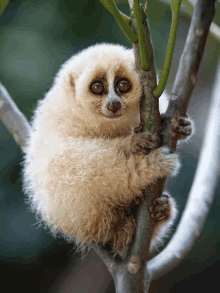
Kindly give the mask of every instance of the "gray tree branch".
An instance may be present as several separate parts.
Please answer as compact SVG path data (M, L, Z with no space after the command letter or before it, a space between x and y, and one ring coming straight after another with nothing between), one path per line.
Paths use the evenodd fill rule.
M147 267L153 279L157 278L174 268L189 252L195 243L200 234L203 225L206 218L207 212L212 200L216 178L215 174L210 181L209 165L204 164L205 158L209 158L208 152L212 153L211 147L215 148L218 146L214 143L210 145L208 150L205 149L208 145L206 141L202 151L196 175L190 194L186 208L183 214L181 222L171 241L165 249L165 250L148 263ZM176 147L176 141L172 141L170 120L172 117L185 116L190 97L196 82L196 77L199 65L202 57L211 22L214 16L215 10L215 1L208 1L202 0L197 1L186 41L174 84L171 93L170 103L166 112L165 127L163 133L164 143L168 145L174 150ZM215 139L216 133L211 132L204 136L209 138ZM218 130L219 122L215 119L215 126ZM212 104L217 102L214 96ZM211 114L208 122L210 124ZM203 186L205 188L197 188ZM216 108L215 111L220 110Z
M177 141L173 139L171 125L170 121L172 117L185 116L188 103L190 97L196 80L196 76L203 52L212 19L213 19L215 10L214 6L215 1L202 0L198 1L194 11L188 36L178 70L177 77L173 87L170 104L166 113L166 117L164 127L162 134L163 144L170 146L172 150L175 150ZM134 258L138 259L139 265L139 270L137 269L135 273L136 276L128 274L128 267L126 268L125 264L121 264L120 268L116 272L112 274L115 280L116 292L147 292L149 287L150 282L153 275L151 271L147 265L145 272L142 265L146 263L152 228L152 223L149 218L148 207L151 201L161 195L165 181L165 177L150 188L145 190L145 198L143 202L139 207L138 211L136 233L129 251L127 255L130 259ZM145 97L141 107L141 112L142 122L146 130L159 133L161 124L160 120L158 104L152 94L155 85L154 64L149 72L142 70L140 62L140 51L139 44L133 44L136 63L136 69L142 81ZM144 26L145 40L148 44L146 45L151 48L150 35L146 24ZM138 284L129 281L131 278L141 283ZM129 4L132 12L133 1L129 0ZM133 27L135 31L135 20L133 20ZM119 275L121 282L117 282ZM137 247L134 252L133 247Z
M148 262L147 266L153 280L156 279L168 272L179 264L188 254L196 242L200 234L208 213L211 203L212 203L217 180L219 176L220 154L219 149L220 151L220 60L219 63L212 98L212 99L207 120L203 144L196 172L187 203L180 222L176 231L166 248L154 258Z
M26 144L27 138L31 130L30 125L27 120L25 116L23 114L18 108L3 85L0 82L0 117L2 121L5 125L7 129L11 132L15 140L21 148L24 148Z
M201 60L209 31L210 26L215 13L215 0L198 0L195 6L188 34L178 68L176 76L171 92L170 102L167 110L165 114L166 117L164 123L165 127L162 133L163 135L164 144L168 145L172 150L176 150L176 142L178 141L172 139L172 127L170 121L172 117L177 117L182 116L183 118L186 114L188 103L195 85L198 70Z

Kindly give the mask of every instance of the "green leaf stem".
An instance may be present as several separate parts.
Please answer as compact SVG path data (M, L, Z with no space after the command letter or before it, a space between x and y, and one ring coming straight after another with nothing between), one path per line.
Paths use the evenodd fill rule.
M173 54L176 36L177 29L179 16L180 8L182 0L172 0L171 3L172 17L172 21L170 33L167 48L167 50L163 67L159 83L157 87L154 91L153 93L155 97L159 98L163 92L167 81L171 65Z
M128 17L119 11L113 0L99 0L108 11L113 15L123 31L129 40L133 43L139 42L138 41L138 37L131 29L129 25L130 24L130 20L129 17Z

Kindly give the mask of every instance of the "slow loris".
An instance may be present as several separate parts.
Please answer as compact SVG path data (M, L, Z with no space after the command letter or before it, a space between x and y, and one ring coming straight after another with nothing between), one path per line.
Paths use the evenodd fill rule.
M173 175L178 171L179 165L178 155L170 153L166 147L158 148L159 142L157 138L149 132L141 133L134 133L134 128L140 125L140 113L139 106L142 94L142 89L139 78L134 68L134 60L133 51L118 45L106 44L92 46L69 59L62 67L56 77L53 85L42 101L39 102L32 121L32 132L25 152L23 177L24 181L24 189L29 198L32 208L55 235L60 232L70 241L74 241L82 248L91 244L109 244L113 252L117 254L125 247L129 246L135 231L135 219L131 211L132 205L137 202L146 186L155 182L158 177ZM176 205L174 199L169 196L163 196L158 200L154 201L150 208L151 216L155 219L155 223L150 250L163 238L176 216ZM186 136L192 131L189 124L186 120L185 126L186 132L182 134Z

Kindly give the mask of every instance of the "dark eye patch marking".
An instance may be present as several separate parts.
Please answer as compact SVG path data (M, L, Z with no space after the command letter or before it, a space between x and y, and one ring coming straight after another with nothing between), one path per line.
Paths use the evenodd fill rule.
M91 81L89 88L92 93L96 95L101 95L106 94L107 90L107 79L106 72L101 68L96 68L94 72L93 70L92 76L93 74L93 79Z

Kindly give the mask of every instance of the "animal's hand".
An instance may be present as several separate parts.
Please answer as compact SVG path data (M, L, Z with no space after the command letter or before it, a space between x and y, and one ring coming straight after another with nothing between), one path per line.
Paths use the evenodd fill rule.
M192 129L193 129L191 120L187 118L180 117L176 118L175 117L171 119L171 123L173 130L173 138L175 138L177 140L181 139L185 139L192 134Z

